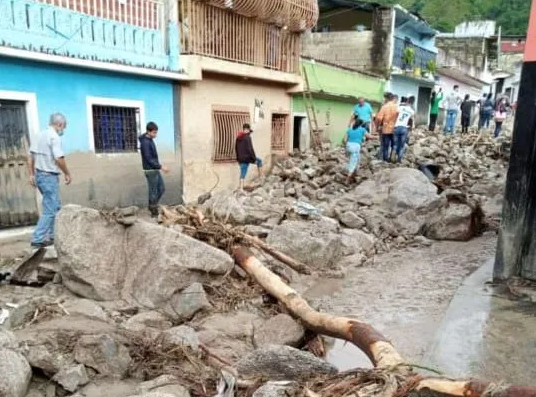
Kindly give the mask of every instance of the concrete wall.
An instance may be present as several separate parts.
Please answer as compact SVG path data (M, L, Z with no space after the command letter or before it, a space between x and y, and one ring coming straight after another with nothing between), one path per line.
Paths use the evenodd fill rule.
M340 145L348 126L354 103L345 101L339 101L331 99L314 98L313 101L319 128L323 130L322 135L324 140L328 140L334 145ZM302 95L293 97L293 113L306 113Z
M153 120L159 124L159 134L157 143L162 161L168 163L173 172L166 178L167 191L163 201L167 203L179 203L181 196L181 182L180 165L175 154L176 150L173 91L173 84L167 81L94 71L0 57L0 69L6 78L0 79L0 93L11 92L35 95L36 103L35 115L30 115L30 133L46 128L50 114L57 111L64 113L68 120L68 127L62 140L67 162L72 173L73 181L71 185L62 187L63 202L100 207L128 206L133 204L146 206L147 202L146 180L142 171L139 153L106 155L92 153L91 144L92 132L89 128L87 97L96 97L121 100L141 101L145 109L145 117L141 124Z
M419 87L434 88L434 82L413 78L403 75L392 75L389 86L388 91L392 92L400 97L405 96L415 96L416 100L416 108L418 112L417 119L418 117L418 125L428 124L429 114L430 95L423 96L419 94ZM423 110L419 112L420 109L429 109L425 111ZM425 106L427 102L429 106Z
M328 12L320 16L317 23L318 30L327 29L331 32L352 31L356 31L359 25L365 26L369 30L371 29L373 22L373 14L374 13L360 10L350 10L352 9L344 10L336 9L336 10Z
M373 44L373 31L367 31L361 32L349 31L347 32L311 33L303 35L302 46L302 55L316 59L322 60L346 67L353 68L359 70L370 70L373 68L371 55Z
M286 93L287 88L282 85L272 85L256 81L247 81L243 79L233 79L222 76L205 74L202 81L192 82L182 87L181 95L182 133L182 149L184 181L184 193L186 201L196 200L198 196L207 192L216 186L216 190L226 190L238 188L239 171L237 162L221 163L213 163L212 156L214 137L213 133L212 106L230 106L247 107L250 112L253 127L255 131L252 136L254 146L257 156L262 158L267 169L270 165L271 151L271 113L289 113L289 148L291 148L292 138L291 97ZM260 119L254 124L254 116L255 98L263 102L262 109L264 113L264 119ZM252 166L249 174L250 178L257 175Z

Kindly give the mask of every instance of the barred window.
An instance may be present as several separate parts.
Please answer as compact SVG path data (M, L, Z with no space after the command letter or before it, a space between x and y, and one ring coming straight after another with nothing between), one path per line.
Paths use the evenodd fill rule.
M106 106L100 105L92 105L93 127L94 145L96 153L123 153L136 152L138 148L138 137L141 132L140 123L140 109L132 107Z
M237 133L242 130L243 124L250 123L250 114L248 108L224 106L213 107L213 127L214 135L213 162L223 162L236 161L236 156L235 145Z
M271 149L274 151L286 151L287 149L289 122L288 123L289 118L288 114L278 114L274 113L272 116Z

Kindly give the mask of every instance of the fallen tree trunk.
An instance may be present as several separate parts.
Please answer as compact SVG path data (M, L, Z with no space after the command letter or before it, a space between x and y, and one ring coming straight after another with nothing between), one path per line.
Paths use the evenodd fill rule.
M242 268L268 292L282 303L292 316L301 321L304 327L317 333L349 341L362 350L370 359L375 367L408 370L411 366L407 364L391 343L380 333L368 324L354 319L339 317L316 311L294 290L268 269L246 247L234 247L233 255L238 265ZM531 387L504 386L499 384L476 381L457 381L441 378L418 379L405 393L412 391L425 395L461 397L536 397L536 387Z

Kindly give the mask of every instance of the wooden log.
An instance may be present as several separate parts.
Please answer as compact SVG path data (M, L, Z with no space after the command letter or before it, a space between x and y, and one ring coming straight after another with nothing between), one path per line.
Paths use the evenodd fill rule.
M285 306L292 316L300 320L306 328L317 333L346 340L354 344L367 354L376 367L381 367L395 366L404 363L403 359L385 337L368 324L354 319L340 317L318 312L311 308L305 300L294 290L268 269L255 257L249 249L242 247L238 247L233 250L233 255L237 263L249 274L268 292Z
M269 293L283 304L292 316L299 320L304 327L316 333L346 340L354 344L364 352L370 359L375 367L395 369L399 367L401 371L410 369L411 365L406 363L390 342L370 325L355 319L334 316L329 314L317 312L294 290L268 269L245 247L233 247L233 255L237 263ZM536 397L536 387L505 386L498 384L482 382L474 380L468 381L459 381L442 378L427 378L419 380L412 389L416 394L424 396L475 397Z

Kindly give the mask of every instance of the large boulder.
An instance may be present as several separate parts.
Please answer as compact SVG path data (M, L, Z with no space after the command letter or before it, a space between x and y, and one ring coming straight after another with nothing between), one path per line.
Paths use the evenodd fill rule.
M5 397L25 397L28 389L32 373L31 368L26 359L19 353L13 350L5 348L0 348L0 396Z
M303 262L314 269L328 269L333 267L343 255L343 246L341 234L336 234L328 230L324 227L319 227L318 222L292 221L287 221L276 227L269 235L267 241L270 245L284 253L298 260Z
M56 233L55 244L61 269L61 274L64 285L75 294L93 300L115 300L120 298L123 285L127 270L127 254L125 244L125 227L104 217L99 211L74 205L66 205L59 213L56 219Z
M237 369L240 377L249 378L260 377L267 378L271 380L300 380L310 378L322 374L334 374L338 372L336 367L308 352L303 351L287 346L273 345L269 345L258 349L252 353L242 358L237 365Z
M67 288L76 294L90 299L103 301L123 299L134 304L154 309L168 307L175 296L196 282L202 283L224 275L231 271L234 265L232 258L224 252L171 229L140 220L128 228L109 220L98 211L73 205L63 207L58 216L57 245L63 283Z
M255 345L259 347L267 345L287 345L297 347L304 336L305 332L303 327L287 314L278 314L265 322L262 327L255 331L254 338Z
M384 172L383 178L388 177L388 194L387 205L391 211L398 214L410 210L415 210L428 208L438 203L440 198L437 193L437 189L423 173L416 169L406 168L395 168Z
M468 241L475 235L475 221L473 209L469 206L465 204L449 204L448 207L442 208L432 214L426 222L424 235L430 239L439 240Z

